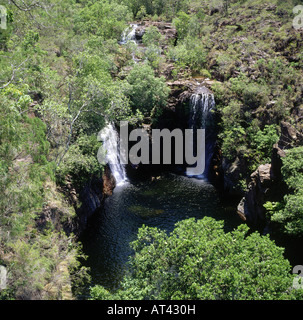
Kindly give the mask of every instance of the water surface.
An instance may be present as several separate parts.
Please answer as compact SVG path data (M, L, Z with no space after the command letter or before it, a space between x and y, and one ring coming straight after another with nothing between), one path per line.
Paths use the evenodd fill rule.
M235 204L221 200L217 191L208 181L172 174L168 174L154 181L149 181L128 183L116 188L112 196L106 199L104 209L97 214L82 240L85 254L89 256L85 264L91 268L92 281L91 285L99 284L111 290L117 289L127 266L128 258L132 253L129 243L136 239L137 231L143 224L148 226L155 227L171 232L176 222L191 217L198 219L208 216L225 221L225 230L229 231L237 227L241 222L235 211Z

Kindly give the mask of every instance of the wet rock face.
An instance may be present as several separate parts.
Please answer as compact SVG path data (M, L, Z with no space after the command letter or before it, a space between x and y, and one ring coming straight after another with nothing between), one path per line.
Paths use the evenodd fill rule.
M113 189L115 188L116 184L115 179L112 174L108 165L105 168L104 173L102 179L103 177L103 193L105 196L109 196L112 195Z

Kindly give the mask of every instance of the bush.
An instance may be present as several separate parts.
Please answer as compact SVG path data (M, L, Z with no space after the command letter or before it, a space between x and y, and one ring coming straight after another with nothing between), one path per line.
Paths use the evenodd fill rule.
M188 32L189 28L190 16L184 12L182 11L178 13L176 18L174 19L173 20L173 24L176 28L178 35L178 39L180 39L180 40L185 38Z
M230 81L231 85L231 89L243 102L248 108L255 109L260 106L265 106L269 101L268 97L270 92L268 87L264 84L260 84L257 82L253 82L243 74L241 74L236 78L231 78Z
M175 65L180 68L184 68L187 67L194 72L198 72L205 67L206 63L206 59L207 53L202 43L197 39L188 37L180 43L175 47L171 47L168 52L168 58L175 62Z
M161 78L156 77L152 68L147 63L135 65L126 79L130 85L129 90L125 93L129 96L133 110L138 109L146 116L150 116L150 114L153 108L160 108L166 105L167 100L169 92L169 89L165 82L165 77L159 77Z
M127 6L121 4L113 3L107 0L103 0L92 3L92 1L80 10L78 10L74 20L74 29L76 33L81 34L91 34L101 36L107 39L113 38L120 39L122 33L125 29L127 25L127 22L131 20L131 15L127 7Z
M145 29L145 32L142 38L142 41L145 46L155 45L159 45L162 36L157 27L153 26L150 26Z
M257 156L257 161L260 165L260 162L267 163L271 162L272 149L274 144L278 141L279 137L277 133L277 126L275 125L266 125L263 131L260 130L250 135L251 143L255 156Z
M99 164L97 157L98 150L101 145L97 140L97 137L93 135L91 136L83 135L78 138L76 142L72 145L61 163L57 169L56 173L57 181L60 183L64 183L66 176L70 176L76 188L77 187L81 187L90 180L92 176L97 176L101 177L103 168L101 164Z
M285 158L282 158L283 164L282 171L283 177L289 188L293 191L298 191L302 189L303 181L303 147L299 147L288 150Z
M160 68L161 64L164 62L164 58L162 57L161 56L161 50L158 46L152 45L151 45L147 48L146 49L144 54L148 61L151 67L156 70Z
M223 140L222 145L222 150L223 154L227 159L232 160L237 156L239 151L243 149L244 146L246 146L246 132L245 130L242 126L238 125L231 128L225 129L223 133L219 134L219 137Z

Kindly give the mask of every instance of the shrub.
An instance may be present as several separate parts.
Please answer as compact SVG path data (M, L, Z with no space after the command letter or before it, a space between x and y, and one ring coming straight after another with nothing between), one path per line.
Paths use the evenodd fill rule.
M93 135L91 136L83 135L78 138L76 142L72 145L61 163L57 169L56 174L57 179L59 183L64 183L66 176L72 177L73 182L76 187L80 187L90 180L91 177L96 176L102 176L102 165L98 163L97 154L98 150L101 145L97 140L97 137Z
M282 158L283 164L281 172L282 171L283 178L289 189L289 193L284 196L284 200L279 203L267 203L266 208L271 215L271 220L277 223L281 226L282 231L290 235L301 236L303 235L303 193L302 189L303 181L303 147L299 147L288 150L286 157Z
M263 163L269 163L271 160L272 148L274 144L278 141L279 137L277 133L277 129L276 125L266 125L263 131L261 130L257 131L257 132L250 135L251 143L252 149L253 147L254 152L258 158L257 162L263 161Z
M160 108L166 105L169 89L165 82L165 77L159 77L161 78L156 77L153 69L147 63L135 65L129 74L126 79L130 85L130 86L126 93L130 99L131 105L134 110L139 109L145 116L149 116L152 109L156 107L156 108Z
M150 26L145 29L145 32L142 38L142 41L145 46L149 46L151 45L158 46L162 37L162 36L157 27L153 26Z

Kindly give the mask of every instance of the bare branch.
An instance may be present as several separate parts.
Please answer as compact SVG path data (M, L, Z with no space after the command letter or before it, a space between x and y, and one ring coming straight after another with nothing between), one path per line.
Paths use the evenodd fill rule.
M18 4L15 0L10 0L10 2L12 2L18 9L22 11L27 12L33 9L33 8L38 7L43 8L41 4L37 1L29 5L25 4L23 0L22 0L23 6L23 7Z
M74 124L77 120L81 114L84 110L83 110L88 104L88 102L85 102L80 108L78 112L74 118L72 120L70 124L70 130L68 138L65 149L60 158L57 164L57 166L59 166L63 158L67 152L69 148L71 140L73 133L73 128Z
M3 89L9 85L14 80L16 73L21 67L21 66L29 60L29 58L28 58L25 60L20 64L16 67L15 68L12 64L11 66L13 70L12 73L11 79L4 85L0 87L0 89Z

